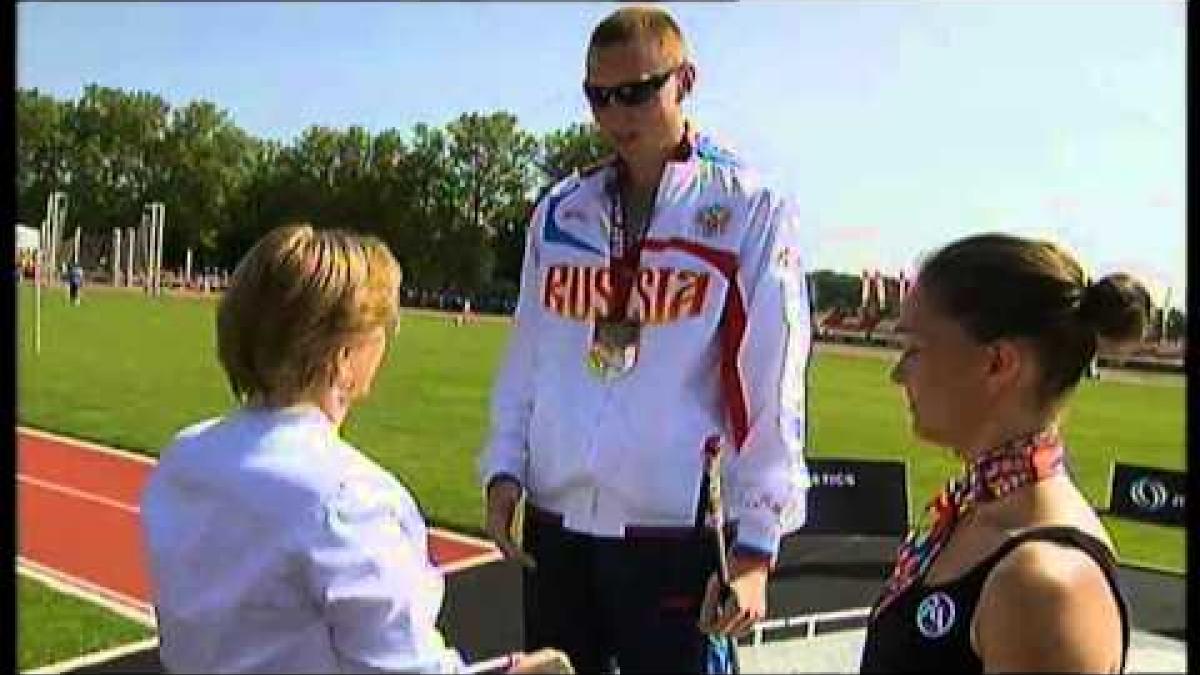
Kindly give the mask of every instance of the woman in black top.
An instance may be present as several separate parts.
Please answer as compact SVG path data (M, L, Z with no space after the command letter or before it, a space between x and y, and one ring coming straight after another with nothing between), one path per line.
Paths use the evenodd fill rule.
M905 299L898 327L906 347L891 377L904 388L915 433L924 440L954 450L966 470L931 501L926 520L901 545L896 566L872 612L861 664L863 671L983 672L994 671L1121 672L1128 646L1128 618L1116 580L1113 546L1098 517L1067 475L1058 421L1070 396L1100 346L1117 346L1141 338L1149 297L1142 285L1120 273L1091 284L1071 256L1055 245L1003 235L979 235L950 244L924 263L913 292Z

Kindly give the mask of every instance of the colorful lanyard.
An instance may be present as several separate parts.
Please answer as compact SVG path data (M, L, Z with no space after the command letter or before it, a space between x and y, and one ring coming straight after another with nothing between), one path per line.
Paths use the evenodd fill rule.
M899 548L895 567L872 613L876 616L892 601L916 581L924 576L962 517L974 504L998 500L1016 489L1064 473L1064 450L1059 436L1055 430L1047 430L1007 442L980 455L966 466L964 474L951 480L927 505L922 522L911 530Z

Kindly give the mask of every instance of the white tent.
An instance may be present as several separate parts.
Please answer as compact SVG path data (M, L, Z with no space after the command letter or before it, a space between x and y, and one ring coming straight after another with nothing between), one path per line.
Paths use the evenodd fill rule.
M35 251L39 249L40 232L37 228L29 227L18 223L16 226L16 247L18 251Z

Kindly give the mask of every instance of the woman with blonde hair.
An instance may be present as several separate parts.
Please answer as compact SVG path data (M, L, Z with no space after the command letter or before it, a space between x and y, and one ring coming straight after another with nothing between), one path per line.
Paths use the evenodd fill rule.
M1141 339L1149 297L1140 283L1121 273L1090 282L1075 259L1055 244L996 234L969 237L942 248L922 266L914 291L904 301L898 326L906 347L891 376L903 387L916 436L954 451L966 470L930 502L927 525L911 533L900 549L896 566L871 614L861 665L862 672L997 672L1004 671L1121 672L1130 643L1127 609L1116 580L1114 547L1097 515L1069 477L1060 419L1078 382L1100 347L1116 347Z
M408 492L396 479L338 436L350 408L368 394L396 324L401 271L385 244L373 237L296 225L273 230L256 243L239 264L217 310L218 357L239 405L226 416L187 427L163 453L142 497L142 519L153 584L162 663L172 672L455 672L467 669L456 651L447 648L435 626L443 595L443 578L428 559L426 524ZM518 660L514 672L536 672L539 659Z

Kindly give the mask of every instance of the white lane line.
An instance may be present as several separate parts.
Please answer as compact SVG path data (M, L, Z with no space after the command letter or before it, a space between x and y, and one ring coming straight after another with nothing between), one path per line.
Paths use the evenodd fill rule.
M102 445L88 441L59 435L54 433L26 426L17 426L18 433L42 438L65 445L87 449L153 466L158 462L155 458L124 450Z
M143 625L154 628L155 624L152 605L126 594L116 591L22 556L17 556L17 568L19 573L29 576L57 590L102 606Z
M72 672L78 669L103 663L131 654L158 648L158 637L153 637L86 654L23 672L35 675L52 674Z
M140 507L108 498L53 482L35 478L26 474L18 473L17 477L19 481L47 490L63 494L86 501L121 510L134 515L140 515Z

